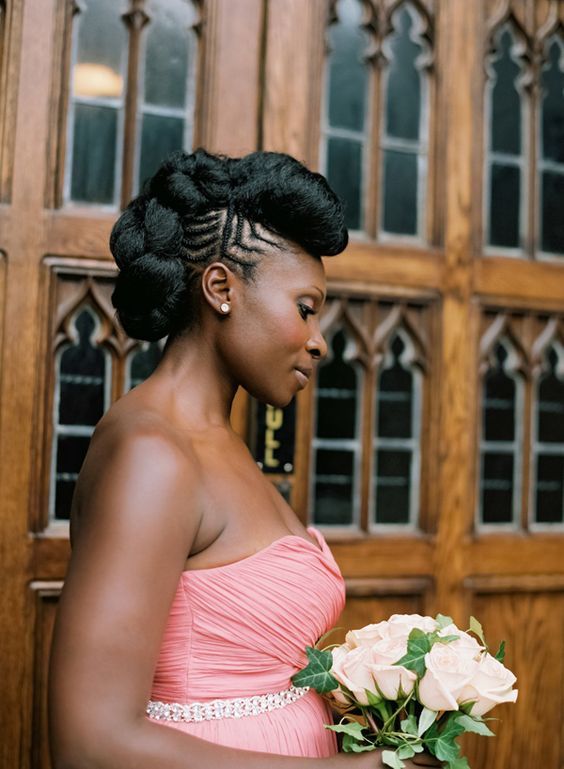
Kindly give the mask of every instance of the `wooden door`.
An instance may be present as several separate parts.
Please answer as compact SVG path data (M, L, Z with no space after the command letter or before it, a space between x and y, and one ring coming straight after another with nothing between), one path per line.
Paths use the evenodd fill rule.
M269 476L304 520L322 527L348 581L348 606L340 624L357 627L397 612L448 613L463 625L471 612L482 620L491 646L506 638L509 664L519 677L519 703L500 708L499 738L467 742L472 768L534 766L539 755L547 769L562 766L563 523L562 518L564 248L557 210L562 208L562 158L557 153L561 84L563 2L556 0L337 0L198 0L3 0L0 4L0 325L2 386L0 420L2 697L0 767L49 767L45 715L46 668L52 627L69 553L67 521L73 485L94 423L113 400L153 370L160 348L126 339L115 324L109 299L114 271L106 242L117 213L157 154L179 142L237 155L258 148L289 152L326 173L346 200L352 241L346 253L326 262L331 291L323 321L331 352L315 383L284 413L239 399L233 415ZM183 30L176 54L147 73L147 55L176 26ZM165 64L185 73L185 88L162 99L150 87L167 76ZM160 143L151 142L151 125L159 127Z
M162 156L174 149L199 145L237 155L258 147L259 74L262 4L259 0L196 0L3 0L0 4L0 134L1 140L0 267L0 327L2 331L1 454L1 670L2 683L0 766L5 769L50 767L46 730L46 673L52 626L69 556L68 519L72 490L93 426L112 401L150 373L159 358L160 347L127 340L117 327L110 298L115 268L108 249L109 232L122 206Z
M355 628L398 612L447 613L465 628L471 613L482 621L491 647L507 640L507 664L518 675L519 703L499 707L496 739L470 738L465 744L472 768L512 767L562 767L564 585L563 490L564 412L563 343L564 279L563 33L564 3L548 1L466 0L338 0L332 3L273 0L268 4L263 127L264 148L289 151L325 173L346 201L352 242L344 255L325 261L331 286L324 321L331 354L320 370L315 390L299 393L295 469L278 475L303 519L323 527L346 577L349 601L339 625Z

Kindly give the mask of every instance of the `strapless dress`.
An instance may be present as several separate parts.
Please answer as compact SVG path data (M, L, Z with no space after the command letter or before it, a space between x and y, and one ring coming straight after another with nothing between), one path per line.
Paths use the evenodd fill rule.
M169 703L206 703L217 699L246 698L288 690L291 676L306 665L305 645L312 645L335 624L344 606L345 588L341 573L322 534L313 526L307 530L318 546L298 535L284 536L263 549L239 561L212 568L182 572L171 608L154 676L151 700ZM238 718L223 718L193 722L167 720L158 722L221 745L276 754L310 757L329 757L337 752L335 734L323 726L332 722L331 712L326 702L312 689L282 708Z

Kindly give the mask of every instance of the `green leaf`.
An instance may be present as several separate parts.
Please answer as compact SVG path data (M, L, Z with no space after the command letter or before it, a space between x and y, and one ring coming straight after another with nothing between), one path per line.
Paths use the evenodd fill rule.
M459 756L453 760L448 762L448 769L471 769L465 756Z
M496 736L487 726L483 721L477 720L468 715L462 715L455 719L457 724L463 725L464 731L476 733L485 736Z
M476 700L470 700L465 702L464 702L459 705L459 710L466 714L470 714L474 704L478 701Z
M414 715L409 715L407 718L401 721L400 725L403 732L414 736L418 736L418 732L417 721Z
M449 625L453 624L453 619L447 615L443 615L439 613L436 617L435 620L437 623L439 630L443 629Z
M333 725L325 725L326 728L338 733L342 733L350 736L357 740L366 742L367 738L362 734L363 726L356 721L352 721Z
M431 648L431 643L427 633L415 628L410 631L408 642L408 649L406 655L396 662L395 665L402 666L417 673L419 677L423 676L426 670L424 658Z
M405 744L400 747L396 751L399 759L407 759L412 758L415 754L413 747L409 744Z
M495 655L495 659L503 663L503 662L505 655L505 642L503 639L500 644L499 648L496 654Z
M405 765L401 760L395 751L384 750L381 755L382 761L383 764L392 768L393 769L404 769Z
M437 711L434 711L424 707L420 715L418 724L417 729L417 735L420 737L426 732L435 721L438 715Z
M460 749L459 745L455 742L455 738L462 734L465 728L455 721L459 715L458 710L450 713L443 727L440 731L436 722L430 727L424 739L425 743L432 749L432 753L441 761L452 761L459 756Z
M307 646L306 651L309 661L308 665L291 678L293 684L299 687L308 686L314 689L319 693L325 693L333 690L339 687L338 681L330 673L333 659L330 651L323 651Z
M342 746L343 752L353 752L358 753L363 752L367 752L375 750L375 745L371 743L363 744L359 744L350 734L344 734L342 742Z
M457 635L447 635L445 636L437 636L437 638L433 638L433 642L448 643L459 639L461 637Z
M469 630L475 634L482 642L483 646L487 648L487 646L484 635L483 629L479 621L474 617L470 615L470 626Z

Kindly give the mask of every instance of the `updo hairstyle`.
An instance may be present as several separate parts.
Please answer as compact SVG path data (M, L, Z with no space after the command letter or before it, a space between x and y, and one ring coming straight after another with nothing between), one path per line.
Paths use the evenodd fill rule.
M285 241L293 241L314 257L336 255L345 249L348 239L341 203L322 175L312 172L290 155L271 152L256 152L239 159L215 155L199 149L190 154L180 151L173 153L146 183L142 193L132 201L114 225L110 240L110 248L119 269L112 300L122 327L131 338L155 341L165 336L176 335L191 326L197 316L199 279L206 266L214 261L228 261L230 267L245 280L251 280L266 243L282 251Z

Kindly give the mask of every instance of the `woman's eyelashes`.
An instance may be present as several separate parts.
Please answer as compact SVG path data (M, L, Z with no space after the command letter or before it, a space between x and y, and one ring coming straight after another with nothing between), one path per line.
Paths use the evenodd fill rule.
M300 315L301 315L302 319L306 320L309 315L314 315L316 314L315 310L311 307L307 305L302 303L298 303L298 307Z

